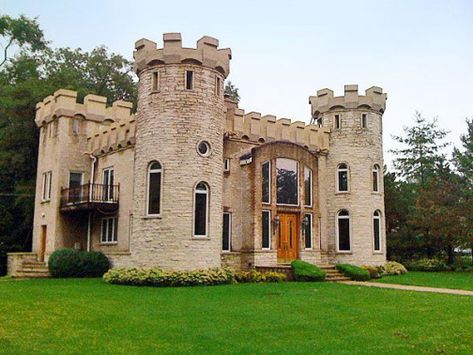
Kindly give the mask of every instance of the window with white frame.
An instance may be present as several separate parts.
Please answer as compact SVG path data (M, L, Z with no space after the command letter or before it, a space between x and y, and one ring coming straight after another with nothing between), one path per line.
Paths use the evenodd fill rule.
M335 121L334 126L335 124L335 129L341 129L342 124L341 121L341 116L337 114L336 116L335 114Z
M312 231L313 227L312 214L305 214L304 217L304 221L303 225L304 231L304 237L305 249L312 249L312 238L313 240Z
M194 86L194 72L191 70L186 70L185 73L185 86L186 90L193 90Z
M349 191L349 172L348 165L344 163L338 165L337 170L337 192L345 192Z
M194 197L194 233L193 233L195 237L208 237L208 223L209 215L208 217L209 209L209 188L206 182L200 182L195 186Z
M312 207L312 170L306 166L304 168L304 205L308 207Z
M381 214L379 210L376 210L373 215L373 227L374 247L374 251L377 252L381 252Z
M48 171L42 174L42 201L50 201L51 197L52 183L52 171Z
M223 223L222 244L222 251L227 251L227 252L231 251L231 244L232 224L232 214L228 212L224 212L223 215Z
M112 201L114 198L114 168L112 167L107 167L109 168L104 168L102 173L103 189L103 199L106 201Z
M154 71L152 74L152 91L159 91L160 89L160 75L159 71Z
M366 127L367 129L367 115L366 113L362 113L360 119L360 124L361 128L365 129Z
M262 249L267 249L267 250L271 248L271 211L267 210L263 210L262 213L262 221L261 219L262 227Z
M379 188L380 170L380 166L376 164L373 166L372 173L372 191L375 192L379 192Z
M102 219L101 234L101 243L106 244L110 244L117 243L118 237L117 239L118 231L118 218L116 217L107 217Z
M159 216L161 212L161 206L162 184L162 167L160 163L156 161L154 161L149 164L148 168L147 185L147 216Z
M294 160L285 158L277 158L276 161L276 168L277 174L276 178L277 198L277 203L285 205L299 205L298 195L299 190L298 185L298 162Z
M224 172L230 172L230 160L229 158L225 158L224 161Z
M262 202L265 203L270 203L271 197L271 166L270 161L267 161L262 164L262 168L261 172L262 176Z
M337 251L342 252L347 252L351 251L351 247L350 224L350 218L348 210L342 210L337 213L336 221L337 247Z

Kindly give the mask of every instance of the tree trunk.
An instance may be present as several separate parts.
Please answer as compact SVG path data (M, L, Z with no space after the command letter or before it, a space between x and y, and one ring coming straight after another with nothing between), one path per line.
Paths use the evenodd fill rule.
M447 246L447 250L448 258L447 263L449 266L453 266L454 262L454 258L455 254L454 253L454 249L450 242Z

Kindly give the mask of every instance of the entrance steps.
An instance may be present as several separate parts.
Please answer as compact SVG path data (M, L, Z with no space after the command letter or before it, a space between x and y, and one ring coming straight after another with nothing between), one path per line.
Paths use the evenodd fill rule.
M325 281L332 282L344 281L348 281L351 279L345 276L332 264L325 263L321 264L316 265L326 272L326 277ZM256 271L263 272L277 272L286 274L288 280L293 280L294 278L293 272L291 266L288 264L280 264L273 266L255 266Z
M34 259L24 259L22 262L15 275L16 278L46 278L50 276L48 268L45 262L41 262Z

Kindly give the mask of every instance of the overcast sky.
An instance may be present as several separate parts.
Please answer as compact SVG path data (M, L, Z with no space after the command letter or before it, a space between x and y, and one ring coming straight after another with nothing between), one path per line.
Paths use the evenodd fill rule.
M88 50L102 44L131 59L135 40L145 37L162 44L162 32L181 32L185 46L195 46L195 42L204 34L219 38L221 47L231 47L233 55L229 79L239 88L241 97L240 108L308 122L311 116L307 98L319 89L327 87L342 95L344 84L358 84L361 92L372 85L381 86L388 95L387 109L384 118L385 160L391 160L387 150L395 146L391 134L402 134L402 127L411 124L415 111L419 110L429 117L437 116L441 127L450 131L448 140L459 145L459 135L466 130L465 117L473 117L473 1L400 0L314 1L248 1L244 0L224 1L158 1L86 0L76 1L54 0L0 0L0 13L38 17L47 39L56 47L66 46Z

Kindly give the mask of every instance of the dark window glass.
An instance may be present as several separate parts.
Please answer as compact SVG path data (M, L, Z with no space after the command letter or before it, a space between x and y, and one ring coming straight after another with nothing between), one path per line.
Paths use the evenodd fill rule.
M69 187L69 201L73 202L74 201L80 201L81 195L81 190L82 178L83 174L78 172L70 172Z
M346 164L340 164L338 168L338 191L348 191L348 168Z
M192 90L193 88L193 71L186 71L186 89L188 90Z
M159 73L157 72L153 72L152 79L152 90L155 91L159 90Z
M152 215L155 214L160 214L160 209L161 187L161 171L154 172L150 170L149 177L149 195L148 210L148 214Z
M198 151L201 155L205 156L209 153L210 149L210 146L208 142L204 141L203 141L199 143L198 147Z
M336 129L340 129L341 127L341 120L340 115L335 115L335 127Z
M311 206L312 204L312 172L309 168L305 167L304 172L304 202L305 206Z
M339 216L338 222L339 244L339 250L342 251L349 251L350 249L350 225L349 218L345 217L346 218L339 218L344 215L340 213Z
M102 222L102 239L101 237L102 242L106 242L107 240L107 219L103 219Z
M376 251L380 251L381 247L380 246L380 216L379 212L375 212L373 221L374 231L374 250Z
M361 119L361 124L362 128L367 128L367 116L366 114L362 114Z
M375 165L373 169L372 176L373 191L376 192L380 191L379 190L379 166L377 165Z
M195 218L194 223L194 235L199 236L203 236L207 235L207 201L208 195L207 197L208 190L206 185L202 182L197 185L195 195L195 209L194 214Z
M118 218L114 218L114 228L113 241L115 242L117 241L118 225Z
M262 248L267 249L271 248L270 247L270 212L268 211L263 211L262 214Z
M281 204L298 205L298 163L293 160L282 158L276 160L277 178L277 203Z
M304 218L305 218L304 230L305 242L305 248L308 249L312 248L312 215L310 214L306 214Z
M270 162L265 162L262 166L262 202L265 203L270 203Z
M222 250L225 251L230 251L231 249L230 242L231 244L231 214L229 213L224 213L223 216L223 231Z

